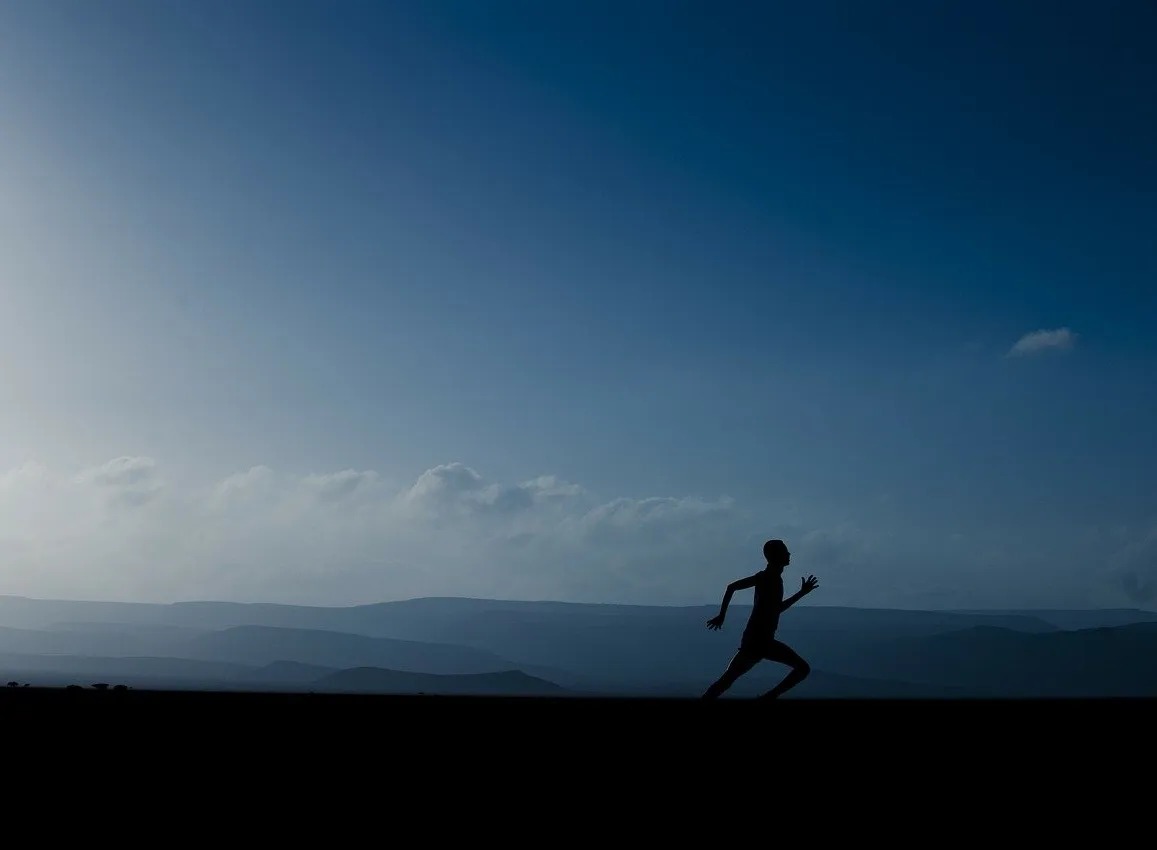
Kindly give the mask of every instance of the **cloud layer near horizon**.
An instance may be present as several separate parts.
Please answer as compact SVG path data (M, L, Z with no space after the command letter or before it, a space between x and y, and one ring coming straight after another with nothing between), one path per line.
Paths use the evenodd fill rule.
M826 604L887 605L930 607L1017 605L1018 592L1031 599L1040 589L1016 584L1027 553L1004 544L978 552L959 533L942 538L838 524L820 528L792 516L768 525L768 506L742 506L726 496L597 497L580 485L546 475L518 483L493 482L462 462L441 464L398 486L370 469L294 476L259 465L199 488L169 477L152 458L122 457L69 475L32 462L0 475L0 593L43 597L167 601L206 599L341 605L423 596L462 596L665 604L715 604L727 581L760 568L759 547L768 536L784 536L795 554L787 591L801 573L818 573ZM1151 538L1128 541L1114 578L1116 601L1151 602L1157 564L1151 564Z
M344 470L326 474L288 475L259 465L199 489L166 479L161 467L151 458L123 457L69 476L32 462L0 476L0 553L5 563L5 593L144 599L220 598L340 604L424 595L460 595L592 599L646 598L653 590L668 600L701 584L693 561L710 551L712 563L742 540L742 515L729 498L670 497L597 499L578 485L546 475L516 484L493 483L465 464L449 463L428 469L410 484L393 488L375 471Z

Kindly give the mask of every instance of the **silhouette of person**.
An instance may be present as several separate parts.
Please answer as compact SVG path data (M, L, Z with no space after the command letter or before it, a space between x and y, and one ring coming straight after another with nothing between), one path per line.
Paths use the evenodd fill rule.
M702 695L702 699L716 699L760 661L768 660L792 667L780 683L759 699L775 699L804 680L810 674L810 665L790 647L775 637L781 613L817 587L818 583L813 575L801 580L801 589L788 599L783 598L783 570L790 562L790 551L782 540L774 539L766 542L763 547L766 566L762 571L730 583L723 598L719 614L706 622L709 629L718 630L722 628L730 601L736 591L754 587L753 608L741 638L740 646L724 672Z

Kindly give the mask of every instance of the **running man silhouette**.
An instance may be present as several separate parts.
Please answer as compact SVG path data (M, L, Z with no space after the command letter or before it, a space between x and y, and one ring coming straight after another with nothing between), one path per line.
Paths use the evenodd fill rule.
M801 580L801 589L791 597L784 599L782 572L790 562L790 551L782 540L774 539L764 543L763 552L767 564L764 570L733 582L727 586L719 614L706 622L709 629L718 630L722 628L731 598L736 591L754 587L753 609L741 638L739 649L720 678L713 683L703 695L702 699L716 699L761 660L778 662L792 668L778 685L763 695L759 699L774 699L804 680L810 672L810 665L791 648L775 637L781 613L813 590L819 584L813 575Z

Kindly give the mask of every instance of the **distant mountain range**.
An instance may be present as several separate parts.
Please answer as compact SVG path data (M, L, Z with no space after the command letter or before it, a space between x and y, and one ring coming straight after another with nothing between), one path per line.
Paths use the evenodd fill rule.
M162 604L45 600L0 595L0 678L47 684L104 681L151 687L547 695L696 696L726 667L750 609L733 603L722 633L706 630L704 622L718 610L712 606L675 607L431 598L342 608L205 602ZM918 698L1056 696L1157 696L1157 613L1136 609L1088 610L938 611L848 608L798 605L784 616L780 636L808 659L815 672L791 696L830 698ZM727 695L736 699L766 690L785 673L782 667L762 663Z

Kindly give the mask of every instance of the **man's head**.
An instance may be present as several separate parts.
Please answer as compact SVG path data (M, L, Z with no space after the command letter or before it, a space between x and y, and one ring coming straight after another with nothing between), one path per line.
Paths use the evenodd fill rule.
M782 540L776 539L766 541L763 547L763 553L768 567L773 569L777 568L781 570L790 563L790 553L785 543Z

